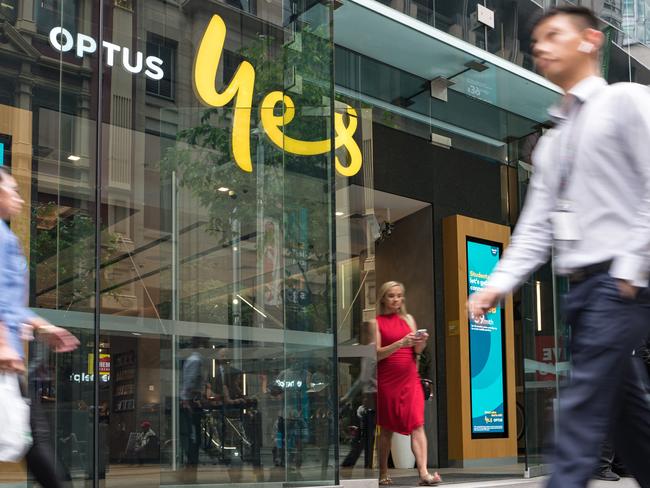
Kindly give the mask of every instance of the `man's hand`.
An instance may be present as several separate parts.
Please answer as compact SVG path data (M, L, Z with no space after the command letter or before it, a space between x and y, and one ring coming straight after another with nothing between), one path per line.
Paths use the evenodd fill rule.
M502 297L502 293L492 288L486 288L473 294L469 297L467 305L469 315L471 319L476 320L483 316L500 301Z
M633 300L636 298L639 291L639 288L638 288L628 281L618 279L616 280L621 297L631 300Z
M37 329L38 334L45 339L55 352L60 353L73 351L80 345L79 340L73 335L65 329L53 325L39 326Z

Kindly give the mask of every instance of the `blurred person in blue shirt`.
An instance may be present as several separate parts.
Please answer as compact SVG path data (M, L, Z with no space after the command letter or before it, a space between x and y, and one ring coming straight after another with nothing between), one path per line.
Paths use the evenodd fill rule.
M23 354L22 339L32 330L48 342L56 352L68 352L74 350L79 345L79 341L65 329L53 325L33 312L27 307L28 293L28 269L26 260L17 237L5 222L21 212L24 202L18 192L17 180L0 168L0 321L4 326L3 336L4 340L0 348L0 369L25 370L22 361Z
M5 222L21 212L24 202L18 192L16 180L4 170L0 168L0 371L11 371L21 373L25 371L22 340L31 336L32 330L56 352L68 352L74 350L80 342L67 330L53 325L33 312L27 307L28 293L28 267L18 239ZM31 424L33 444L26 456L27 467L39 484L46 488L58 488L63 486L62 471L58 466L49 437L49 425L39 408L38 400L32 398L31 416Z

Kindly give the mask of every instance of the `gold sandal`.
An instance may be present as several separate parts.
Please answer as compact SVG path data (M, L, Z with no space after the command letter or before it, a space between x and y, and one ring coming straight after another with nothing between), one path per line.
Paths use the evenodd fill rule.
M382 478L379 479L379 485L382 486L389 486L393 484L393 481L389 474L387 475Z
M425 478L420 478L419 485L420 486L433 486L437 485L442 482L442 477L441 479L440 475L436 472L432 475L428 473Z

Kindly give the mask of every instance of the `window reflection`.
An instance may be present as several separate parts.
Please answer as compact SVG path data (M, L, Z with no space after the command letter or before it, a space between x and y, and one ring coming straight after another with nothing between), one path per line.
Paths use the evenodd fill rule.
M231 161L232 108L205 109L192 89L192 67L199 36L214 13L228 24L226 54L216 79L226 84L243 59L256 61L256 106L268 91L299 84L292 97L305 111L302 123L292 126L292 138L329 140L329 67L329 12L323 4L285 6L280 2L186 2L182 10L173 2L103 1L103 27L98 26L100 4L43 0L28 8L29 2L7 0L0 7L0 15L14 25L19 15L40 34L23 38L29 54L30 83L13 55L0 54L3 67L12 72L0 82L0 164L12 170L30 207L11 226L29 249L31 276L30 305L79 336L82 345L72 354L55 355L33 344L30 384L52 427L52 438L62 470L73 486L92 486L95 479L122 486L286 482L333 484L335 480L334 444L333 339L329 153L310 157L288 156L261 133L251 134L255 173L244 173ZM66 29L78 44L77 33L91 37L105 57L100 71L98 52L57 51L49 44L49 32L58 26ZM141 59L160 58L164 75L158 80L137 69ZM16 42L0 36L2 54ZM301 48L284 46L290 32ZM255 106L252 127L257 127L259 113ZM94 202L98 185L102 200Z

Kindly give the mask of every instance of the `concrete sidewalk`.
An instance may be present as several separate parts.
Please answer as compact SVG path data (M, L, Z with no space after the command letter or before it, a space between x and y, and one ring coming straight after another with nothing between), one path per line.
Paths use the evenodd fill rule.
M543 478L532 480L514 480L492 481L487 481L464 483L444 483L438 486L446 485L460 488L498 488L502 487L509 488L545 488L545 481ZM622 479L617 482L597 481L593 481L588 488L640 488L634 479ZM413 487L418 487L417 482ZM399 485L402 486L409 486L407 485Z
M512 488L545 488L545 479L541 478L542 479L528 480L486 481L481 482L461 483L451 483L450 486L461 488L497 488L501 487ZM624 478L617 482L597 481L592 481L587 488L639 488L638 484L634 479Z
M440 486L452 486L455 488L498 488L502 487L509 488L545 488L546 477L531 479L511 479L472 481L474 482L455 481L453 478L443 482ZM628 478L623 478L618 482L596 481L592 481L587 488L639 488L638 484L635 480ZM416 477L402 477L395 480L394 488L418 488L418 481Z

